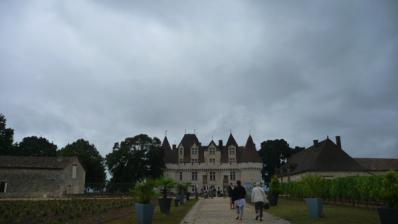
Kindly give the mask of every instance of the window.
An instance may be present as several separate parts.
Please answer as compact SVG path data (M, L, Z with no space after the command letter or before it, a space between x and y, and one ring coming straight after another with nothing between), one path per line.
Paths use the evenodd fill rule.
M197 163L198 161L198 159L196 158L192 159L191 160L192 163Z
M179 160L181 164L182 163L185 161L182 159Z
M235 155L235 149L234 148L230 148L229 151L229 155L231 156Z
M179 174L179 180L182 181L183 177L183 175L181 171Z
M210 158L210 163L214 163L213 164L215 163L215 159L214 158Z
M180 148L179 153L181 157L183 154L183 148Z
M5 182L0 182L0 193L6 193L7 191L7 183Z
M72 165L72 178L75 179L77 175L77 166L76 165Z
M198 153L198 149L194 147L193 147L191 151L192 156L193 155L197 155Z
M232 171L230 173L230 179L231 181L235 180L235 173L236 172Z
M210 181L215 181L215 172L210 172Z
M197 181L197 172L192 172L192 181Z
M215 153L215 148L214 147L210 147L210 155L214 155Z
M235 158L229 158L229 162L235 162Z

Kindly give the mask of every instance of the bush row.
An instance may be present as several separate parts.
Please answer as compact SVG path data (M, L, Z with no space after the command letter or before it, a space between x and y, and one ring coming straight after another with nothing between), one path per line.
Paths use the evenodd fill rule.
M132 199L121 198L119 199L82 199L50 200L6 200L0 201L0 223L8 223L12 224L25 223L65 223L68 221L86 216L95 215L105 212L110 209L127 207L133 204Z
M281 184L282 193L292 197L300 198L309 197L318 197L337 201L348 202L346 201L365 203L378 203L382 201L382 185L384 176L358 176L344 177L332 179L326 179L314 176L303 177L302 181L285 183Z

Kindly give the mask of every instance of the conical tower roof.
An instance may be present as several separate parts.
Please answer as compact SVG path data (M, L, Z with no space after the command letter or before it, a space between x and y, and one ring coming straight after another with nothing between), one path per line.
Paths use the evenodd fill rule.
M238 145L231 132L230 134L226 144L227 147L231 145L236 146L234 147L238 147Z

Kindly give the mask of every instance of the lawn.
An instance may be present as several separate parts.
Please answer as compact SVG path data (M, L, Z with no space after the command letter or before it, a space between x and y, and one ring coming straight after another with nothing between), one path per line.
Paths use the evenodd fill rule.
M379 224L378 214L376 210L357 208L342 206L328 205L324 205L324 215L326 216L319 219L310 219L307 214L307 210L304 201L292 200L284 199L280 199L278 206L272 208L266 211L274 215L282 218L288 220L294 224L360 224Z
M181 221L192 207L198 200L193 199L188 201L183 205L178 207L174 207L173 204L171 208L170 214L167 215L160 213L158 205L156 206L153 220L153 224L177 224L181 222ZM132 224L136 223L135 211L132 205L131 207L113 211L108 213L103 216L101 223L106 224ZM83 219L81 223L90 223Z

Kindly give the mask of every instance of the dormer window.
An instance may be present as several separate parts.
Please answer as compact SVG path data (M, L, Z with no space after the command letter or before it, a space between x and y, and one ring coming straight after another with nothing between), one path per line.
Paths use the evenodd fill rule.
M214 147L210 147L209 155L210 153L210 155L214 155L215 153L215 148Z
M197 155L198 153L198 149L195 147L193 147L191 151L192 156L193 155Z
M229 148L229 154L230 156L235 155L235 149L233 148Z
M179 151L180 156L184 155L183 154L183 148L180 148Z

